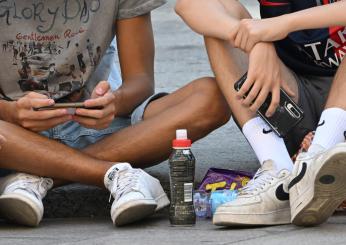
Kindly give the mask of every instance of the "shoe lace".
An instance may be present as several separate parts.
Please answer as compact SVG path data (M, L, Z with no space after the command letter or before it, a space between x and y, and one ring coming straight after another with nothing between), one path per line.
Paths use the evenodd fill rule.
M254 177L249 181L247 185L240 190L239 195L252 195L260 192L264 190L267 185L271 185L275 179L273 176L268 173L268 170L263 169L259 169L256 173Z
M116 171L114 177L112 186L110 190L110 194L109 201L110 202L113 195L114 200L117 201L125 194L126 194L132 191L138 187L138 183L140 174L140 170L136 169L132 169L130 170L120 171Z
M19 189L24 190L36 196L37 198L42 199L45 194L46 194L47 190L51 188L53 184L53 180L52 179L34 176L25 175L23 174L24 175L19 175L17 180L11 183L6 187L6 191L11 192L12 192Z

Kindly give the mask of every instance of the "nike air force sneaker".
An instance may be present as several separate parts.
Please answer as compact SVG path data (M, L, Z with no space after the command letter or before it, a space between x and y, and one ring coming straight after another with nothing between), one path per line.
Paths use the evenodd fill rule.
M290 216L289 197L287 187L291 173L285 169L278 172L277 171L272 161L266 161L263 165L257 172L253 179L240 191L238 197L234 200L218 207L213 217L213 222L215 225L226 226L241 226L264 225L273 225L286 224L290 223Z
M49 178L44 178L22 173L15 173L0 179L0 217L4 218L9 221L18 224L29 226L37 226L42 219L44 209L42 200L46 195L47 191L53 187L53 180Z
M346 143L342 143L327 151L319 145L312 145L308 152L299 153L292 174L292 179L289 185L289 189L291 210L292 223L301 226L311 226L320 224L326 221L332 215L335 210L346 198Z
M107 171L104 181L105 185L109 190L114 199L111 209L111 217L113 222L116 226L120 226L132 223L138 220L142 219L151 215L155 212L169 205L169 200L158 180L140 169L134 169L127 163L118 163L109 170Z

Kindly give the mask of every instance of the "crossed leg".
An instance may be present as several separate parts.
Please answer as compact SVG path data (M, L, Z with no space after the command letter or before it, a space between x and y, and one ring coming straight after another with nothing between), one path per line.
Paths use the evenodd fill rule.
M144 121L135 125L122 130L81 151L75 150L53 140L48 139L30 131L0 120L0 133L6 140L2 145L0 152L0 167L42 176L95 185L104 187L103 178L106 172L114 162L129 162L136 167L143 167L155 164L167 158L170 152L170 145L176 128L187 128L191 139L195 141L203 137L229 120L230 114L225 100L212 78L203 78L194 81L170 95L157 100L150 103L145 112Z

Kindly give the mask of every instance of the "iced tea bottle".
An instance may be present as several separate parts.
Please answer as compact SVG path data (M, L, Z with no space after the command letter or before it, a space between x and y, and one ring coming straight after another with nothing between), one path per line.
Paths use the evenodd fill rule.
M173 151L169 158L170 176L170 181L171 201L169 215L170 222L172 226L193 226L196 222L196 217L194 209L193 200L194 181L195 171L195 158L191 151L191 141L187 137L187 130L181 129L176 131L176 138L173 142Z

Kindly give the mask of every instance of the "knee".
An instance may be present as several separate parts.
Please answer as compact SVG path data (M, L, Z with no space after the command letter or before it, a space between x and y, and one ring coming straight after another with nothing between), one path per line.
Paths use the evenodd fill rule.
M193 98L195 99L195 103L198 105L196 114L197 118L196 122L197 126L202 128L213 129L217 128L223 125L229 121L231 116L231 112L227 103L224 97L219 88L215 79L210 77L206 77L196 80L194 83L194 89Z

